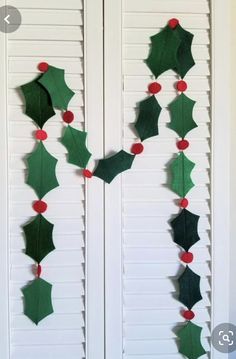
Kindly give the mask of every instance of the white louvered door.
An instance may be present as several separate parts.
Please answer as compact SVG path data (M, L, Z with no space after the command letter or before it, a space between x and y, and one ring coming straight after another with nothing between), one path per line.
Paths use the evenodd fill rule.
M90 125L85 119L85 112L89 115L94 125L102 127L102 98L92 99L89 95L92 86L94 91L102 93L102 44L99 40L102 35L102 27L94 37L98 47L96 72L92 70L89 46L94 48L88 26L98 27L102 21L102 12L97 12L95 20L91 8L92 2L86 1L85 8L81 0L56 1L52 0L33 1L29 0L13 0L8 3L18 8L22 16L22 24L17 32L7 35L1 35L1 51L5 49L4 55L7 91L5 104L7 117L8 166L9 218L9 229L8 236L9 246L8 250L9 258L5 273L8 279L9 294L9 334L4 327L5 351L1 359L27 359L66 359L80 359L85 357L87 353L96 353L96 358L103 358L103 322L103 298L102 294L103 271L101 273L103 257L97 260L95 264L86 262L86 255L91 255L94 250L102 252L102 244L99 240L102 229L102 211L100 216L95 213L96 208L90 210L87 217L86 209L91 197L101 205L102 187L99 181L90 184L88 196L83 177L78 174L77 168L66 162L66 150L59 140L62 134L63 122L59 111L44 127L48 134L45 146L52 155L58 159L57 176L60 186L47 194L44 198L48 205L46 217L54 226L54 242L56 249L42 261L42 278L53 285L52 297L55 314L49 316L36 326L23 314L22 288L34 278L32 260L24 254L25 244L21 226L35 215L31 205L37 198L33 190L25 183L26 169L25 157L34 150L35 142L34 133L37 128L31 119L24 114L23 100L18 87L36 78L39 74L37 66L40 62L45 61L54 66L65 69L66 81L76 94L70 103L70 108L75 114L75 120L72 126L79 129L87 129ZM89 140L91 144L90 148L100 157L103 137L97 136L98 132L91 129ZM94 332L99 333L88 349L85 336L88 329L88 336L94 336ZM93 102L93 110L85 110L85 103ZM97 9L102 9L101 1L97 1ZM92 75L97 84L88 81ZM96 229L96 237L92 234L94 225ZM85 44L84 39L88 39L91 45ZM85 228L85 221L92 229ZM86 303L89 303L89 311L86 310ZM95 225L93 213L97 215ZM87 70L90 75L84 78ZM94 311L98 314L95 321ZM1 1L1 7L6 2ZM86 295L91 292L91 298ZM97 296L99 300L93 300ZM85 82L87 89L85 93ZM8 304L4 303L6 309Z
M66 150L59 142L63 127L60 112L44 126L49 136L44 146L58 159L57 174L60 186L47 194L45 198L49 205L46 217L56 226L54 239L56 250L44 259L42 277L53 285L54 314L48 317L37 327L24 316L21 288L33 279L32 262L24 253L25 246L21 226L34 215L31 204L36 198L32 189L25 184L26 165L23 159L34 149L35 141L33 134L36 128L30 118L24 115L21 95L16 88L36 77L38 63L44 61L65 69L67 82L76 93L70 107L76 114L75 128L88 130L88 146L96 160L122 148L128 151L137 138L133 130L137 103L146 97L147 85L154 80L144 61L148 54L151 36L164 27L170 18L177 17L185 28L194 34L193 53L196 64L185 77L189 87L187 95L197 102L194 114L198 128L189 133L190 148L185 152L196 165L192 178L197 186L189 193L190 211L201 216L200 229L201 240L193 248L195 259L191 268L202 277L201 286L203 300L195 306L195 323L203 327L203 344L208 352L203 358L225 359L210 348L209 339L212 326L226 320L227 289L227 220L227 194L221 193L221 186L227 189L227 182L218 167L227 175L227 132L218 147L214 148L227 124L227 102L220 91L212 87L213 82L219 88L225 79L216 77L227 64L220 50L226 40L227 29L214 31L210 0L18 0L0 1L1 7L7 3L20 9L23 21L19 30L6 36L0 33L1 51L0 84L4 89L0 98L1 114L4 119L0 141L1 180L0 193L0 234L3 239L0 243L0 291L9 295L0 295L0 359L150 359L177 359L182 357L178 352L175 330L185 321L179 313L182 307L175 297L177 293L176 277L181 271L180 252L171 237L169 219L178 213L177 198L168 188L168 164L177 153L175 133L166 127L170 119L166 106L177 96L173 86L177 78L173 72L167 72L158 79L164 89L156 96L163 109L159 122L159 136L145 141L145 152L137 157L131 170L116 178L109 186L96 177L85 183L74 167L66 163ZM215 0L218 25L225 9L221 0ZM214 126L211 113L218 124L224 116L225 126ZM225 270L222 284L216 284L221 276L222 266ZM221 46L211 43L214 37L221 40ZM215 226L211 226L213 214L215 218ZM214 304L211 298L212 291L215 297ZM214 50L217 54L217 60L213 58ZM219 237L224 237L224 247ZM213 247L212 236L217 247ZM220 258L224 249L225 257ZM88 166L93 169L93 162Z
M176 278L183 268L179 259L180 251L173 241L169 223L170 218L180 212L176 202L178 198L168 187L168 165L177 153L176 134L167 127L170 117L166 107L177 95L173 85L178 79L172 71L162 74L158 80L162 86L162 90L156 97L163 109L159 122L159 136L144 141L144 153L136 157L133 167L113 184L113 189L107 188L107 205L109 212L106 216L107 227L106 240L107 255L113 259L107 259L107 270L114 274L107 274L106 294L108 298L108 304L115 303L117 312L122 311L119 322L113 324L116 316L109 310L107 320L108 332L112 332L119 339L115 343L107 341L108 357L130 359L148 359L155 358L176 359L182 357L178 352L175 330L185 321L180 313L183 308L176 298L177 292ZM185 155L197 165L192 175L195 186L188 196L190 203L189 210L201 216L199 227L201 239L193 248L195 259L190 267L201 276L201 288L203 299L195 307L196 323L203 327L203 344L208 353L211 325L210 310L211 252L210 173L210 146L211 118L210 114L211 82L210 55L211 19L209 0L194 1L122 0L118 6L115 0L112 5L105 1L105 52L113 61L113 75L123 85L123 89L119 94L115 93L117 102L122 101L122 111L112 114L114 106L111 93L113 78L105 83L108 89L105 101L106 114L105 124L108 129L106 147L109 152L113 144L122 145L128 152L137 138L133 126L136 119L136 111L137 103L147 97L147 87L154 79L144 61L148 55L151 35L155 34L164 27L170 18L178 18L182 26L194 34L193 47L193 54L196 64L188 73L185 79L188 84L187 96L197 101L194 114L198 127L187 135L191 144ZM112 219L120 229L119 233L114 234L109 224ZM120 124L115 126L117 135L108 126L114 117ZM115 299L115 295L110 293L113 289L119 291L122 299ZM113 44L115 35L118 44L122 47L117 50ZM112 70L104 68L108 78L112 75ZM119 204L114 207L108 204L115 199ZM117 59L122 58L122 70L117 63ZM111 30L114 37L106 35ZM116 20L120 11L120 20ZM115 32L112 26L118 27Z

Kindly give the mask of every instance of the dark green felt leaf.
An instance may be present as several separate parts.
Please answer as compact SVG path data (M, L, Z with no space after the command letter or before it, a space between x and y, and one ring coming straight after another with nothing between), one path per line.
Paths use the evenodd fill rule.
M25 253L33 259L39 264L43 259L46 256L55 249L52 236L53 230L54 225L49 222L40 214L39 214L29 223L22 227L25 235L26 241L26 249Z
M51 99L49 94L45 88L37 81L38 79L35 80L22 86L21 85L21 89L25 98L26 108L25 112L27 116L34 120L37 125L42 128L48 119L55 115L52 105Z
M195 166L195 164L187 158L183 152L181 152L176 159L172 162L171 166L172 176L171 189L181 197L184 198L191 188L195 186L191 178L191 173L193 169Z
M178 336L180 340L179 351L182 354L186 357L190 359L197 359L206 353L201 343L201 336L202 328L198 326L190 321L188 323L181 328L178 332Z
M67 148L68 154L68 162L72 164L76 165L81 168L85 168L91 156L91 154L88 150L86 146L86 143L87 133L83 131L80 131L68 125L65 130L65 131L61 140L62 144Z
M176 68L172 68L182 77L180 78L184 78L184 77L187 73L195 64L192 54L191 50L193 38L193 34L189 32L184 29L179 25L175 28L174 32L177 34L181 41L181 43L178 49L177 56L177 64Z
M140 102L139 107L139 113L135 127L137 131L139 136L142 141L148 138L158 135L159 131L158 130L158 122L161 111L161 108L154 95L145 99L146 100Z
M53 106L59 109L64 110L62 109L67 110L69 102L74 95L74 93L67 85L65 81L65 70L61 69L51 66L50 65L48 71L43 74L39 80L39 81L46 89L49 93L51 97Z
M98 165L94 173L94 176L98 177L105 181L105 182L109 183L119 174L131 168L135 156L128 153L122 150L121 151L114 155L108 158L100 160L99 161Z
M27 159L28 167L29 171L27 180L27 184L31 186L36 192L40 199L47 193L51 190L59 186L55 173L55 169L56 167L57 161L45 148L42 142L39 142L36 148L33 153L31 153Z
M171 115L171 123L170 121L169 127L177 133L180 137L184 138L188 132L197 127L197 125L193 119L193 108L196 102L187 97L186 95L182 93L169 105L169 107Z
M52 285L41 278L37 278L22 290L24 297L24 314L30 318L36 325L43 319L49 315L53 313L53 310L51 297Z
M168 25L162 31L151 37L151 49L148 57L146 63L152 72L156 77L160 76L161 74L170 69L173 69L178 67L177 53L181 43L181 40L177 32L173 31Z
M201 293L200 290L200 276L195 273L187 266L186 267L182 275L178 278L179 286L179 295L178 300L182 303L190 310L196 303L202 299Z
M187 251L197 242L201 239L200 238L198 234L198 222L200 217L199 216L192 213L185 209L183 209L178 216L174 218L171 222L171 224L173 231L174 242L178 244L180 246Z

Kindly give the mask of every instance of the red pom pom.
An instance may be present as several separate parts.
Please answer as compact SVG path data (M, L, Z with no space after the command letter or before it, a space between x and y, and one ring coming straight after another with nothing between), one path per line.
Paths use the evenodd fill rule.
M189 142L186 140L181 140L177 142L177 148L180 150L184 150L188 148L189 146Z
M131 149L131 152L136 155L137 155L143 152L144 148L143 144L141 143L137 143L133 144L133 145Z
M190 310L183 311L183 314L182 314L185 319L188 320L192 320L195 316L194 312Z
M47 205L44 201L40 200L39 200L35 202L34 201L33 208L37 213L44 213L47 209Z
M183 263L187 263L187 264L192 262L194 257L193 254L194 253L188 252L184 252L181 256L181 261L185 262Z
M35 138L38 140L42 140L40 141L46 140L48 136L47 135L46 131L42 130L37 130L35 134Z
M37 277L40 277L42 270L42 268L40 264L38 264L37 269Z
M49 68L49 67L48 63L44 62L41 62L38 66L39 71L43 72L47 72Z
M92 178L93 174L92 172L87 169L84 169L83 172L83 176L87 178Z
M185 81L181 80L177 82L176 87L178 91L182 92L186 91L187 87L187 83Z
M68 123L68 124L72 122L74 120L74 116L73 112L69 111L67 111L63 114L63 118L64 122Z
M175 29L179 24L179 20L175 18L173 18L169 20L168 24L171 29Z
M156 94L161 91L162 87L161 84L157 83L158 82L154 82L150 84L149 83L148 90L151 94Z
M184 208L188 208L187 207L189 203L187 198L183 198L180 202L180 207Z

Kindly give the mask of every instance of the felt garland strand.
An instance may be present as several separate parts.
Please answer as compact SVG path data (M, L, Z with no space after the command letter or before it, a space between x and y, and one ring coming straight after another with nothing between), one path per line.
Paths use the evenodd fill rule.
M176 99L169 105L169 109L171 117L169 128L175 131L181 139L176 143L180 153L171 164L172 180L170 186L173 191L181 197L179 203L181 210L177 217L172 220L171 224L173 231L173 241L186 251L181 256L181 261L187 265L178 279L179 289L179 293L178 300L188 308L182 312L183 317L187 320L187 324L178 331L179 343L179 352L190 359L196 359L206 353L201 343L201 334L202 328L198 326L191 321L195 316L192 308L196 303L202 299L200 288L200 276L193 272L188 265L193 261L193 255L189 250L196 242L200 240L198 233L198 226L199 216L187 211L188 201L185 195L195 186L190 176L195 164L188 159L184 152L189 146L189 142L185 137L189 131L193 130L197 125L192 116L195 101L187 97L184 93L187 89L187 84L183 79L187 73L195 64L191 50L193 34L183 29L180 25L178 19L171 19L166 27L157 34L151 37L151 49L146 63L156 78L164 72L168 70L173 70L178 74L180 78L176 85L176 90L180 93Z
M158 122L161 111L161 107L156 99L155 95L161 91L161 86L157 81L149 84L148 89L150 96L140 102L137 120L134 126L141 142L134 143L131 149L131 153L122 150L107 158L99 160L93 174L87 167L91 154L86 146L87 132L75 129L70 125L74 119L74 114L67 108L74 93L66 84L64 70L51 66L46 63L39 63L39 69L42 74L35 80L21 87L26 101L26 115L33 119L40 129L36 133L36 138L39 142L36 149L28 158L29 173L27 182L37 193L39 200L34 203L33 208L38 214L30 223L23 227L26 238L26 253L38 263L37 278L23 290L25 301L25 314L37 324L42 319L53 312L51 301L51 285L40 278L41 272L41 260L54 249L52 237L53 227L41 214L47 210L47 204L42 200L46 193L58 185L55 174L56 159L48 153L42 142L47 139L47 134L43 129L44 123L55 114L53 107L61 110L63 119L67 125L62 136L61 141L68 151L68 162L81 168L84 177L89 178L96 176L109 183L119 174L132 166L135 156L143 152L143 141L159 134L158 127ZM175 88L181 93L169 106L171 117L170 128L175 131L181 139L177 144L179 155L171 164L172 177L171 189L181 197L180 203L181 211L171 223L173 231L173 240L186 251L181 256L182 261L187 265L178 280L179 284L179 299L187 308L182 315L189 322L179 331L178 336L180 340L179 351L190 359L196 359L205 353L200 340L201 329L191 321L194 317L192 308L202 297L200 291L200 277L190 269L188 265L193 259L193 254L188 250L200 239L198 233L198 224L199 216L187 211L188 202L186 195L194 185L190 175L195 165L184 153L190 143L185 139L186 134L197 126L192 117L192 113L195 102L182 93L187 89L187 84L183 79L186 74L195 64L192 56L191 49L193 35L181 27L177 19L171 19L166 27L159 33L151 37L151 49L146 63L156 78L169 69L173 70L181 77Z

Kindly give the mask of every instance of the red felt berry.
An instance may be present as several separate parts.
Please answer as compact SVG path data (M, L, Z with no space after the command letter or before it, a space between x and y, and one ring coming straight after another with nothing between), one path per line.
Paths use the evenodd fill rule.
M41 277L40 276L42 272L42 268L40 264L38 264L37 269L37 277Z
M177 148L180 150L184 150L188 148L189 146L189 142L186 140L184 139L177 142Z
M168 24L171 29L175 29L179 24L179 20L175 18L173 18L169 20L168 23Z
M40 62L42 63L39 63L38 67L39 71L43 72L47 72L49 68L49 67L48 63L44 62Z
M144 148L144 147L142 143L136 143L132 145L131 152L136 155L137 155L143 152Z
M154 82L150 84L149 83L148 90L151 94L156 94L161 91L162 87L160 83Z
M187 263L187 264L192 262L194 257L193 254L194 253L188 252L184 252L181 256L181 261L185 262L183 263Z
M184 310L182 314L183 316L186 320L192 320L195 316L194 312L190 310L186 310L185 312Z
M43 141L47 139L48 136L47 135L46 131L42 130L37 130L35 134L35 137L38 141L39 140Z
M37 213L44 213L47 209L47 205L44 201L40 200L39 200L35 202L34 201L33 208Z
M87 169L84 169L83 172L83 176L87 178L92 178L93 174L92 172Z
M182 80L181 80L177 82L176 87L178 91L182 92L186 91L187 87L188 87L186 82Z
M72 122L74 120L74 116L73 112L69 111L65 111L67 112L64 112L63 117L64 122L68 123L68 124Z
M187 198L182 198L184 199L181 199L180 203L180 207L185 208L187 208L189 203Z

